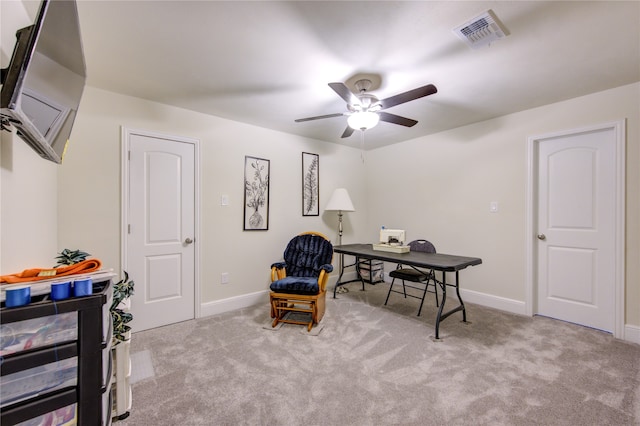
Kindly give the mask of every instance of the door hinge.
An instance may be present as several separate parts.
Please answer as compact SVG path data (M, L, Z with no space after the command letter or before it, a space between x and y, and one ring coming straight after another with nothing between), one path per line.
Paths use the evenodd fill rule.
M130 162L131 156L131 152L129 149L128 154L128 159Z
M132 225L128 224L128 234L132 233L131 232L131 226Z

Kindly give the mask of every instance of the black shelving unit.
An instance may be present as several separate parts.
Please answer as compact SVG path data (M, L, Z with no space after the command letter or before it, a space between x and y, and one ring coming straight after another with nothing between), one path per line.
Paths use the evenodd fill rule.
M24 401L20 401L0 408L0 423L7 426L16 424L73 404L77 403L77 424L85 426L111 424L111 338L112 328L108 302L111 298L111 279L93 283L93 295L57 301L37 301L23 307L5 308L4 303L0 309L0 323L7 324L42 317L77 311L77 340L63 342L27 350L3 356L0 366L0 376L5 376L36 367L70 358L77 357L77 385L45 393ZM103 371L105 367L110 371Z

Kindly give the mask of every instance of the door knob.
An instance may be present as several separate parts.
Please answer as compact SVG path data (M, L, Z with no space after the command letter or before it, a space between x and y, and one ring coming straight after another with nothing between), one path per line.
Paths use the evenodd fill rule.
M538 234L537 237L540 240L546 240L546 236L543 234Z
M190 238L186 238L184 242L184 243L188 245L193 243L193 240Z

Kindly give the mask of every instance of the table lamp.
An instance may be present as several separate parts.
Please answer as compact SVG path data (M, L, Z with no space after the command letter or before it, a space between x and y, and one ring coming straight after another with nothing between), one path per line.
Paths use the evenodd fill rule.
M355 211L353 204L346 189L344 188L338 188L334 190L334 191L330 199L325 208L325 211L338 211L339 227L339 237L338 244L342 246L342 239L343 231L342 220L343 212L350 212Z

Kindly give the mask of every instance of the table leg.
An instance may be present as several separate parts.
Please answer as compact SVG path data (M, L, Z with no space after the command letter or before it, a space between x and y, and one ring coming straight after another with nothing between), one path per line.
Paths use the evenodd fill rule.
M463 322L467 322L466 319L466 309L464 305L463 301L460 295L459 288L459 282L458 284L459 276L459 271L456 271L456 293L460 304L462 308L463 316Z
M365 289L364 280L363 280L359 271L359 259L357 256L354 264L344 265L344 254L340 254L339 262L339 266L340 272L338 279L334 287L333 297L336 298L336 294L338 287L352 282L361 281L362 283L362 291L366 290ZM344 273L344 269L352 266L356 266L356 272L359 278L353 280L342 282L342 277Z
M365 291L365 283L363 278L362 277L361 268L360 266L361 262L359 257L356 257L355 262L357 276L361 279L359 279L362 283L362 291ZM358 281L358 279L350 281L353 282ZM370 273L373 274L373 271L370 270Z
M446 300L446 272L442 271L443 278L441 283L441 287L443 292L441 302L438 311L436 319L435 332L435 338L439 340L439 327L441 319L445 319L441 317Z
M339 262L339 267L340 271L338 279L334 287L333 297L335 300L336 296L336 292L339 286L344 284L346 283L341 283L341 281L344 271L344 255L340 253Z
M455 312L462 311L463 315L463 321L466 322L466 310L459 291L459 271L456 271L456 277L455 282L456 294L458 298L460 305L457 307L443 314L443 308L445 304L446 298L446 272L443 271L443 278L441 286L443 291L442 302L439 308L436 320L435 333L435 339L439 339L439 328L440 322Z

